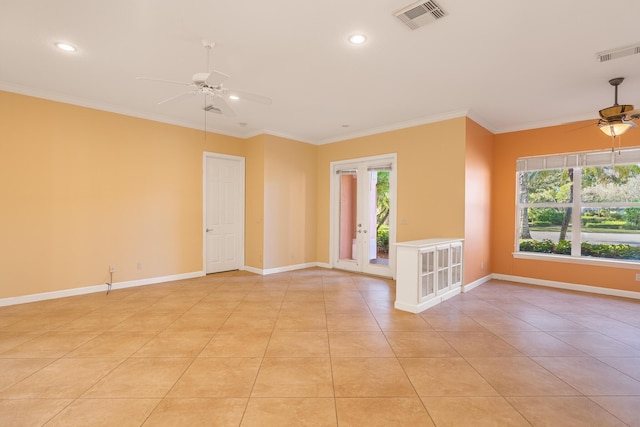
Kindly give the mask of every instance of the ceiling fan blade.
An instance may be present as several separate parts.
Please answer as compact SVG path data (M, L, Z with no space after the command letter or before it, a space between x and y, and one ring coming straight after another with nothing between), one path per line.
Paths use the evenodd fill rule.
M178 101L194 95L198 92L194 91L190 91L188 92L182 93L172 97L163 100L159 102L158 101L158 105Z
M206 79L207 84L211 85L212 86L218 86L231 76L226 75L227 74L214 70L209 73L209 75Z
M219 109L222 113L224 115L228 117L235 117L236 115L235 111L233 111L233 110L224 99L218 96L216 96L212 98L212 104Z
M259 103L267 105L272 105L272 99L268 97L250 93L246 92L233 90L229 89L225 89L225 96L230 97L236 96L240 100L245 100Z
M170 80L161 79L144 77L136 77L137 80L143 80L159 82L175 84L184 86L188 86L192 85L192 83L188 83Z
M632 119L636 119L640 118L640 109L635 109L625 113L627 118Z

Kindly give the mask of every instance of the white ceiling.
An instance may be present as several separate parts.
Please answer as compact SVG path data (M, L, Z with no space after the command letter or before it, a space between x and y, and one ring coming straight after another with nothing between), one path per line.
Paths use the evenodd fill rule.
M597 118L597 110L613 104L613 88L607 83L611 77L627 77L620 89L620 103L640 104L640 54L602 63L595 60L595 53L640 42L638 0L519 0L437 0L448 16L413 32L393 16L393 12L414 2L405 0L107 0L0 0L0 89L48 98L200 129L204 126L203 98L198 97L162 105L156 103L183 91L182 86L137 80L137 75L189 82L194 73L207 71L203 38L216 42L211 58L212 67L231 76L224 86L270 97L274 102L268 106L241 100L232 105L239 116L233 118L207 113L207 130L243 137L264 132L319 144L400 127L466 115L496 133ZM369 41L358 47L348 44L347 37L355 32L365 32ZM79 51L69 54L53 47L58 40L76 45Z

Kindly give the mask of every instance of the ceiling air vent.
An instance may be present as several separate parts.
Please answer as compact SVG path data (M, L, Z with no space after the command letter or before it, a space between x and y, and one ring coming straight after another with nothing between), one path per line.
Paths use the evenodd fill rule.
M429 23L442 18L448 14L433 0L430 0L426 2L421 1L408 6L394 13L394 15L409 27L410 29L414 30Z
M633 45L614 49L607 51L597 53L596 56L598 62L604 62L615 59L636 54L640 54L640 43Z

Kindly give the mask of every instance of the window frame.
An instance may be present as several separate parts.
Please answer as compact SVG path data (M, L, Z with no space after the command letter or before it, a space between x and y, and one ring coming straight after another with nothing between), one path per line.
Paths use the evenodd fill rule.
M513 257L521 259L531 259L592 265L603 265L622 268L640 267L640 260L623 259L585 256L581 255L582 243L581 233L583 228L581 218L583 208L593 207L597 208L608 207L622 208L631 207L640 207L640 202L582 202L582 169L589 167L618 166L635 164L640 165L640 147L630 147L625 149L598 151L591 151L518 158L516 161L515 188L515 232ZM572 208L571 227L571 255L554 254L524 251L520 251L521 217L523 208ZM573 196L571 202L545 202L537 203L521 202L520 174L534 171L547 170L563 170L573 169Z

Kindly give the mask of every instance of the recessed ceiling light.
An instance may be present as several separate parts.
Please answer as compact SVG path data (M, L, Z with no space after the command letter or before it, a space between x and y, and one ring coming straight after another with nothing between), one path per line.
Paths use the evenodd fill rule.
M349 38L350 43L357 45L363 44L367 39L365 35L361 34L353 34L355 35L351 35Z
M240 99L239 96L235 95L229 95L229 99L233 100L236 101L234 100L238 100Z
M73 46L67 43L61 42L59 42L55 44L55 46L62 50L69 52L75 52L77 49Z

